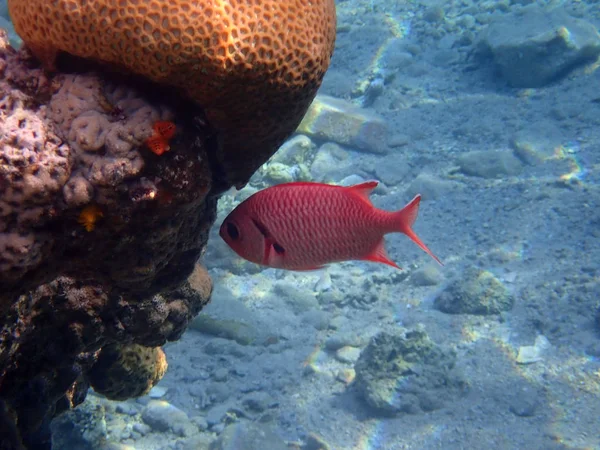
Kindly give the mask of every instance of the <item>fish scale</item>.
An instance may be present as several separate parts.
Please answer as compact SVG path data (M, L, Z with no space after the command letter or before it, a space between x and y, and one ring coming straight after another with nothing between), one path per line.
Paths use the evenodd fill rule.
M295 270L311 270L333 262L349 260L365 260L379 262L398 267L386 254L383 238L389 232L401 232L407 235L425 251L439 261L414 233L411 227L417 216L420 196L416 196L406 207L399 211L389 212L374 207L369 199L369 195L378 183L373 181L348 187L306 182L286 183L268 188L252 195L231 212L221 226L220 235L237 254L250 261L267 266Z

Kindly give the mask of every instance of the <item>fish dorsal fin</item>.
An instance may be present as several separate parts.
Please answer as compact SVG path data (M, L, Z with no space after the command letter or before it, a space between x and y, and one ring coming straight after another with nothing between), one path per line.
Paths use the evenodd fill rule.
M379 185L378 181L369 181L347 187L347 189L354 193L370 204L371 204L370 195L374 189Z
M335 188L339 186L331 184L315 182L307 181L297 181L295 182L291 182L281 183L270 187L267 189L273 189L285 187L314 187L316 186L328 188Z
M391 260L388 255L384 245L384 239L382 238L372 252L362 259L368 261L383 263L398 269L402 269L398 265Z

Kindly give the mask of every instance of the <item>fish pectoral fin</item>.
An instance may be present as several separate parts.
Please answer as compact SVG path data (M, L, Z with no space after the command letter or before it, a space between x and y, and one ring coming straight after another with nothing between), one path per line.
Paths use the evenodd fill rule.
M285 249L271 236L266 236L264 240L264 247L263 264L273 267L278 267L285 254Z
M384 238L382 238L372 252L362 259L366 261L377 262L385 264L401 270L399 266L390 259L385 248Z

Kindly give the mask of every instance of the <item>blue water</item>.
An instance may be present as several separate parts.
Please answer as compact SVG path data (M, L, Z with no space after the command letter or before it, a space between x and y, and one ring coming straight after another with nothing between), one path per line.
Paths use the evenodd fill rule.
M596 58L600 55L600 4L594 1L441 1L349 0L337 2L338 26L335 52L315 104L325 105L317 117L256 173L245 190L224 194L203 261L216 285L211 302L200 314L213 325L199 319L178 341L163 346L170 368L149 395L119 403L91 392L77 411L61 415L55 448L196 449L266 450L287 448L353 450L600 449L600 148L600 74ZM421 193L421 210L413 229L445 265L439 266L402 234L386 236L387 253L403 270L367 262L343 262L315 272L291 272L261 268L238 258L216 234L221 221L239 202L260 189L282 181L305 180L351 185L371 178L381 182L371 197L376 207L395 211ZM344 118L352 123L344 133L338 133ZM326 110L335 103L337 113Z

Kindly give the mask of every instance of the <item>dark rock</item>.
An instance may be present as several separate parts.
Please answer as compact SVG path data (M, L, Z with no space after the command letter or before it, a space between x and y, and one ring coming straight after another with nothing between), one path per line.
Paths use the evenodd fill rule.
M529 88L541 87L561 78L582 64L593 61L600 53L600 38L596 29L591 23L571 17L560 8L548 12L540 8L528 8L524 13L514 14L503 17L490 25L483 39L483 44L489 48L504 78L514 87Z

